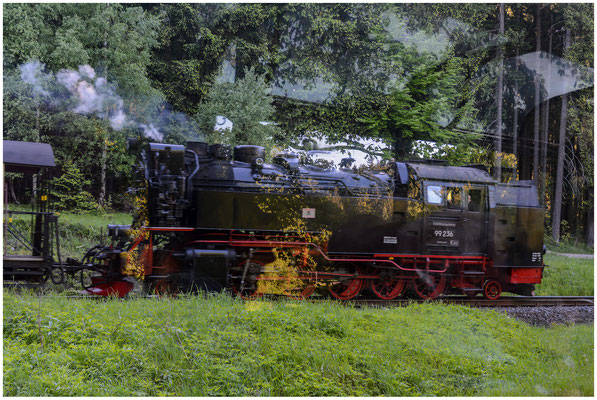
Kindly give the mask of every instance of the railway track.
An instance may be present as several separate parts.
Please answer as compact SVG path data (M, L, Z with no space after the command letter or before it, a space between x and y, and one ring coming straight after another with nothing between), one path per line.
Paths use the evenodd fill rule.
M408 304L429 302L438 303L468 305L472 307L491 307L495 308L504 307L523 307L588 306L594 306L594 296L503 296L496 300L489 300L481 297L477 298L470 298L459 296L446 296L435 300L403 299L388 300L374 299L357 299L345 302L337 301L337 303L357 306L386 307L407 306ZM74 299L107 299L106 297L86 295L65 296ZM331 301L327 298L325 299L311 298L303 301L317 302L324 301ZM272 296L264 296L263 299L282 299L286 297L282 296ZM139 296L145 298L159 299L161 296L155 295Z
M434 300L434 302L467 305L474 307L535 307L539 306L543 307L564 306L594 306L594 296L503 296L496 300L490 300L483 298L452 297L448 296ZM363 305L378 307L383 307L400 306L415 303L424 303L424 300L410 299L380 300L378 299L358 299L351 302L358 306Z

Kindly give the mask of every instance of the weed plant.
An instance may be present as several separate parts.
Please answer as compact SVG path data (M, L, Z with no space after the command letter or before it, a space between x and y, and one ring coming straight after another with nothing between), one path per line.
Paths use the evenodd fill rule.
M391 396L593 396L593 325L556 326L549 328L533 327L496 312L442 304L416 304L393 309L353 308L332 302L314 303L285 300L242 301L225 294L211 294L158 299L132 298L123 301L115 299L71 299L58 295L41 297L4 291L4 394L10 396Z

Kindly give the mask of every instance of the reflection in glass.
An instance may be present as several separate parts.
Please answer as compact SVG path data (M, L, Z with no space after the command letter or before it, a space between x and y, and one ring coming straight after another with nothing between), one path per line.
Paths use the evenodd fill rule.
M443 204L442 186L428 186L427 189L427 203L430 204Z

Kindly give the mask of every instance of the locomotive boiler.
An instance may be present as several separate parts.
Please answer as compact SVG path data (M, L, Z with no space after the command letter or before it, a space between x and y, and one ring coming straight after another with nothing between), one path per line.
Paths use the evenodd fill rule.
M99 295L125 295L134 285L126 276L136 277L150 292L159 293L199 289L216 290L229 289L244 297L256 297L266 292L304 298L315 292L327 292L337 299L350 300L362 294L391 300L407 292L425 300L447 294L483 295L489 299L497 299L503 290L529 296L542 277L544 248L543 243L544 211L538 202L535 184L529 180L498 184L481 166L457 167L438 162L420 161L394 162L383 171L350 169L348 159L338 168L324 168L309 164L297 154L283 151L266 164L264 148L259 146L230 146L193 142L184 145L150 143L139 150L136 140L129 140L129 149L140 154L136 192L138 213L132 226L108 225L112 245L91 248L83 260L97 272L85 289Z

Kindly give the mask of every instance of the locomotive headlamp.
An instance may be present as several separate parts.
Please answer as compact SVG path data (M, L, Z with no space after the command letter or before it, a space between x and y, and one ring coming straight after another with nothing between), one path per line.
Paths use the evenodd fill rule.
M264 162L263 158L259 157L257 157L252 161L251 165L253 173L260 173L263 167Z

